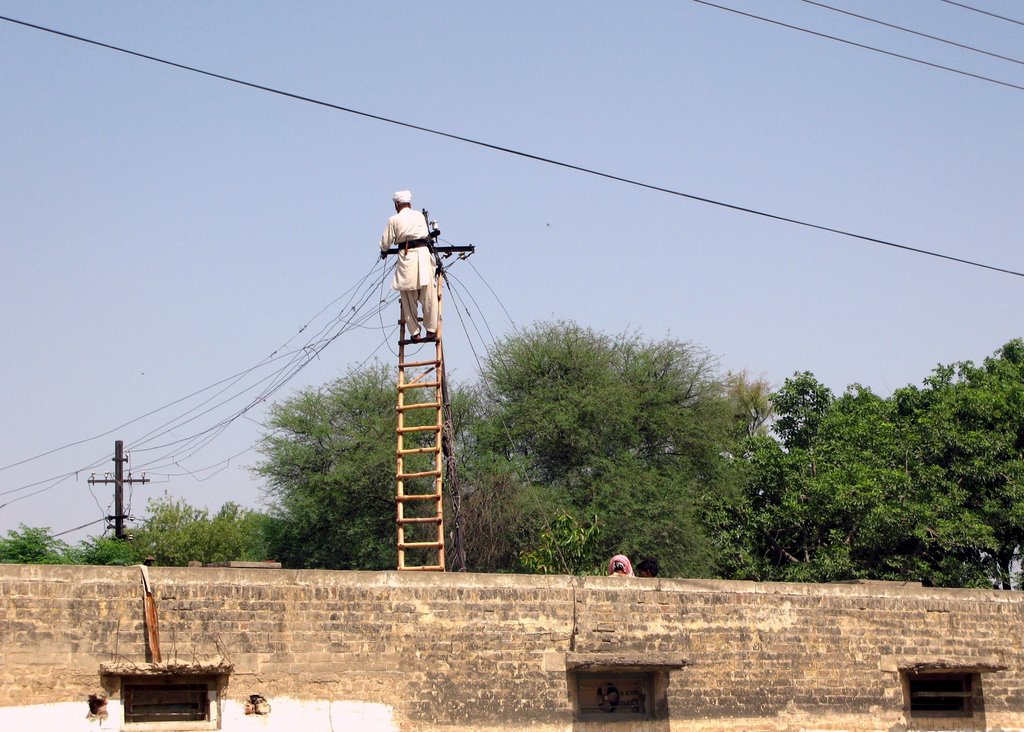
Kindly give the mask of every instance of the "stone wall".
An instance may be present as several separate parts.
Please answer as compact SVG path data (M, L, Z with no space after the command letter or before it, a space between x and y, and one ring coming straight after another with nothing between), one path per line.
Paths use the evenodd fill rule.
M238 730L397 730L423 732L455 730L785 730L1024 729L1024 598L1019 593L937 589L882 583L812 585L680 580L210 568L148 568L158 612L161 664L153 664L147 640L140 568L0 565L0 729L121 729L119 678L125 674L162 674L174 669L217 674L220 727ZM577 672L650 671L655 694L653 719L645 721L577 721L573 701ZM958 719L910 717L906 703L905 675L919 669L954 669L975 679L974 714ZM245 702L256 693L268 700L269 714L245 715ZM109 697L106 716L87 716L89 695Z

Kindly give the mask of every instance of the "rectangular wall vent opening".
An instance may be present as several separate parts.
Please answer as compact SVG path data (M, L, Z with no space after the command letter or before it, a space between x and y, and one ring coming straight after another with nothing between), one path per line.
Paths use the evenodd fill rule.
M909 708L912 716L972 716L975 707L972 677L971 673L924 673L907 675L907 689L909 697Z
M577 672L575 676L576 680L576 710L578 719L590 721L633 721L652 719L652 674L641 672L632 673L614 672Z

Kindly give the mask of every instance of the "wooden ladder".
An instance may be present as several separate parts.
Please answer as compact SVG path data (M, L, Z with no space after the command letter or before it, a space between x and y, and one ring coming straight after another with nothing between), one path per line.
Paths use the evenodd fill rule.
M443 515L443 469L442 436L444 424L443 394L444 374L441 316L441 278L437 277L438 306L436 340L415 342L406 339L404 318L400 319L397 397L396 495L398 571L445 571L445 557ZM421 352L434 345L434 358L430 360L407 360L407 347L411 346L412 358L422 359Z

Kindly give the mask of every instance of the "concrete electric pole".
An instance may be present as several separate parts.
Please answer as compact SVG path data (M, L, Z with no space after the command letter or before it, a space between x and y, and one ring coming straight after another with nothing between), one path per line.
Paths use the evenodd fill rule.
M114 520L115 539L126 540L127 536L124 529L124 523L127 516L124 512L123 503L123 488L125 483L131 485L135 483L146 483L151 482L146 478L132 478L130 473L128 479L124 478L123 467L127 460L124 456L122 440L116 440L115 445L114 459L115 467L113 478L106 477L101 479L93 477L89 478L88 482L93 485L114 483L114 515L105 517L109 520Z

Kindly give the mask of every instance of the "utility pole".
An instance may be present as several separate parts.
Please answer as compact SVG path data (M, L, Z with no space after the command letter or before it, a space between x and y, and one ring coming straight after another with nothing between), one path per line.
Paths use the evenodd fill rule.
M452 536L454 545L453 568L457 571L466 572L466 554L463 541L461 509L462 505L462 494L457 469L457 461L455 453L455 439L445 365L441 363L441 375L443 414L444 422L442 432L442 451L444 459L448 484L451 490L454 519Z
M126 482L130 485L137 483L146 483L151 482L146 478L132 478L130 473L128 479L124 478L123 467L127 460L124 456L122 440L116 440L115 444L114 457L115 469L113 478L106 477L101 479L90 477L88 481L91 485L114 483L114 515L106 517L108 521L114 520L115 539L126 540L127 536L124 529L124 522L127 516L124 512L123 503L123 487Z
M453 569L465 571L465 552L462 544L461 521L461 497L458 487L455 447L442 346L442 282L446 280L441 256L466 258L476 250L474 246L437 245L440 230L424 208L422 212L427 226L427 237L399 244L381 253L382 259L391 254L409 254L408 249L427 246L434 266L432 275L437 286L436 321L435 331L428 340L434 343L434 359L417 351L410 361L406 359L407 345L417 349L422 339L406 338L406 319L418 319L416 302L412 303L413 313L406 313L403 305L399 321L397 402L396 497L398 570L445 571L445 536L443 520L443 486L446 478L455 490L455 530L453 534L456 550Z

